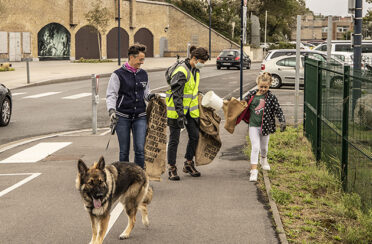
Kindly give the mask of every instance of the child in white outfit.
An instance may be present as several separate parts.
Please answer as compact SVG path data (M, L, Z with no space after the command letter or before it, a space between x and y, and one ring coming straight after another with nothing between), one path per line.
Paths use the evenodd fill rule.
M250 177L250 181L257 181L258 171L257 166L259 152L260 154L260 161L261 167L265 170L270 170L270 166L267 161L267 157L269 137L269 133L274 133L276 129L275 122L275 117L277 117L280 123L280 131L283 132L286 127L285 118L276 96L269 91L272 80L272 76L266 72L258 76L257 80L256 80L258 88L249 92L245 99L248 103L249 115L248 119L249 121L249 135L252 146L250 160L251 166Z

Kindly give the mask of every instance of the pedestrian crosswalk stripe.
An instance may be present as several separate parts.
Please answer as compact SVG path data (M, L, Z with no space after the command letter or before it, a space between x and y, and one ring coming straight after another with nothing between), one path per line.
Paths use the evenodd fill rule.
M25 92L20 92L16 93L12 93L12 96L16 96L25 94Z
M46 157L55 152L71 144L73 142L52 142L48 143L40 143L32 147L15 154L1 161L0 160L0 164L3 163L34 163L41 160Z
M29 175L28 177L22 180L11 186L0 192L0 197L1 197L13 190L28 182L37 177L41 175L41 173L19 173L17 174L0 174L0 176L12 176L25 175Z
M80 94L71 95L71 96L64 97L61 99L78 99L84 97L91 96L91 93L78 93Z
M38 94L25 97L23 98L38 98L47 96L54 95L62 92L45 92L47 93L42 93Z
M107 235L114 224L124 209L123 205L120 203L118 203L115 208L111 211L110 215L110 219L108 225L105 236L106 238L106 234Z

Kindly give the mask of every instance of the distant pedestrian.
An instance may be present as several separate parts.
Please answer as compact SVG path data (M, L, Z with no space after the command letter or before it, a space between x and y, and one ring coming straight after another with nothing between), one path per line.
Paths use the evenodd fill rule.
M129 47L128 52L128 61L120 68L114 71L111 76L107 87L106 98L107 109L109 113L111 124L117 123L116 130L120 148L119 161L129 161L130 141L130 134L132 131L133 137L133 143L135 155L134 162L144 169L144 148L147 125L146 112L146 105L145 100L148 101L156 96L153 94L149 94L149 88L148 75L146 71L140 68L145 59L146 46L139 44L135 44Z
M276 129L275 122L275 117L277 117L280 123L280 131L282 132L285 130L286 126L285 118L281 109L277 97L269 91L272 80L272 76L266 72L258 76L257 81L258 89L250 91L244 99L248 102L249 116L249 137L252 145L250 161L251 165L250 177L250 181L257 181L258 171L257 166L259 153L260 155L260 163L263 170L270 170L270 166L267 160L269 137L269 133L274 133Z
M168 145L167 156L169 167L168 172L169 176L169 180L180 180L177 171L176 162L177 154L177 150L179 142L180 132L182 128L186 127L189 139L186 150L183 172L188 173L194 177L198 177L202 174L196 170L194 159L199 136L199 117L198 90L200 78L200 70L204 65L205 62L210 58L207 50L201 47L197 48L193 46L190 48L191 58L187 58L173 71L170 83L170 90L168 90L166 99L168 123L170 134Z

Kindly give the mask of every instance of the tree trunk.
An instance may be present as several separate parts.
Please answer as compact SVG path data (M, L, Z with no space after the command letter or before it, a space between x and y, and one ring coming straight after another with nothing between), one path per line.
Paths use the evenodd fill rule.
M102 53L101 48L101 42L99 32L97 29L97 38L98 42L99 54L99 58L100 62L102 58L102 54L101 51Z

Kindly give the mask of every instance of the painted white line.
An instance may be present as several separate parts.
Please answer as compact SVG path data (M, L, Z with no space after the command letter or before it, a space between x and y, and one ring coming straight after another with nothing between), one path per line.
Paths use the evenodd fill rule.
M30 175L30 176L24 179L0 192L0 197L1 197L13 190L28 182L37 177L41 175L41 173L23 173L19 174L0 174L0 176L6 176L23 175Z
M34 163L40 160L61 149L71 144L73 142L52 142L50 143L40 143L32 147L13 155L1 161L0 160L0 164L3 163Z
M157 87L157 88L150 90L153 91L165 88L169 88L171 86L167 85L165 86Z
M20 92L16 93L12 93L12 96L16 96L26 94L25 92Z
M120 215L121 213L124 209L123 205L120 203L118 203L113 210L112 210L110 214L110 218L109 222L105 236L106 238L106 236L109 232L112 227Z
M111 129L108 129L108 130L100 134L100 136L102 136L106 135L111 132Z
M25 97L24 97L25 99L30 98L38 98L47 96L54 95L62 92L48 92L46 93L42 93L38 94Z
M89 93L82 93L78 94L65 97L62 97L62 99L78 99L84 97L90 96L93 94Z

